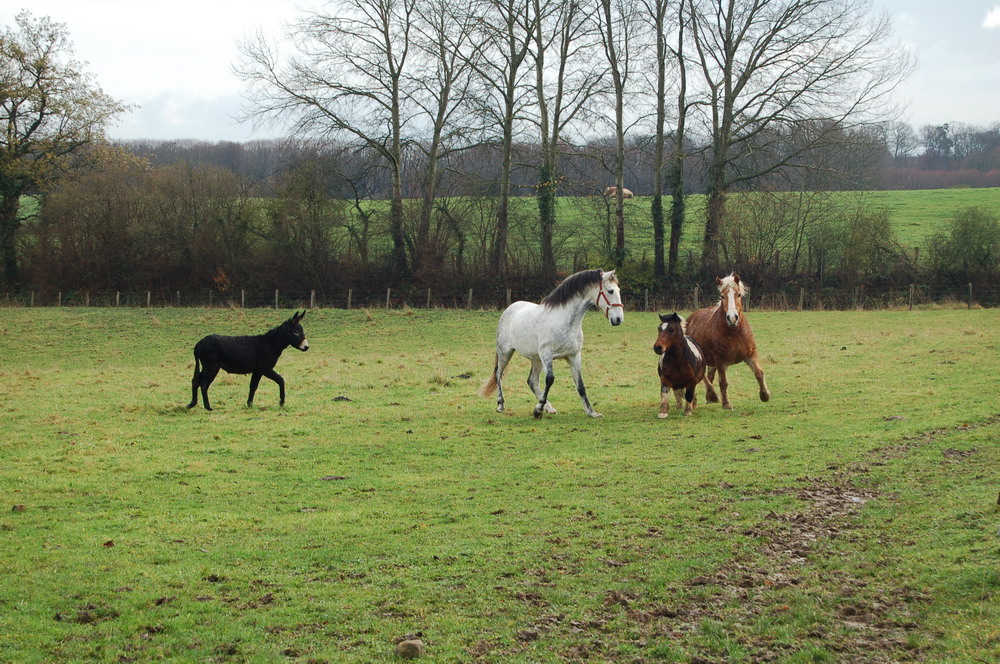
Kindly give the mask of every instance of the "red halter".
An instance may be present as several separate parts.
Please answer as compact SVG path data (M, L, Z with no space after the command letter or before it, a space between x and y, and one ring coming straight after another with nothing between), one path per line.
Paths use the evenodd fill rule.
M601 310L600 303L602 297L608 306L604 311L606 318L609 318L611 308L615 307L624 308L623 303L611 303L603 287L603 270L599 273L601 277L600 282L599 291L594 304Z

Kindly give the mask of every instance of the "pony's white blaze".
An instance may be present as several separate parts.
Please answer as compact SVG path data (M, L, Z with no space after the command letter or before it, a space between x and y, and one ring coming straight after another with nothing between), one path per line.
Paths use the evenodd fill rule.
M733 327L737 325L739 320L739 313L736 306L736 296L734 288L727 291L727 299L726 320L730 327Z

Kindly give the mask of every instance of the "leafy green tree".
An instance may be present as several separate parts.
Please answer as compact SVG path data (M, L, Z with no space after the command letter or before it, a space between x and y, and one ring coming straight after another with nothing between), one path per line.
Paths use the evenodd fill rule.
M8 287L16 288L21 282L17 259L16 232L25 220L20 203L22 196L47 189L61 175L88 158L91 146L102 142L104 129L113 118L128 109L125 105L106 95L73 57L73 50L66 27L45 17L36 19L26 10L15 16L15 26L0 31L0 258L4 279Z
M1000 222L995 216L977 206L959 211L951 221L948 229L932 237L929 248L931 266L939 280L963 283L985 281L1000 277Z

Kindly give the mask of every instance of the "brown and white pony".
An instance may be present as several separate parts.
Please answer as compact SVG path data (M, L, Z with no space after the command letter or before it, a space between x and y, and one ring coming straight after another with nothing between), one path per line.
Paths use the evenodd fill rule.
M744 313L742 298L748 290L736 273L722 279L717 278L720 295L720 302L712 307L703 308L691 314L687 321L687 334L694 338L703 351L708 370L704 379L707 402L718 402L719 398L711 384L718 371L723 408L732 409L727 392L728 384L726 368L731 365L744 362L751 368L759 385L759 394L761 401L769 401L771 394L765 381L752 331Z
M608 198L616 196L617 192L617 186L607 186L603 192L604 197ZM633 197L633 192L629 189L622 187L622 196L625 200Z
M658 369L661 385L660 393L661 397L659 418L666 418L669 414L669 391L673 389L678 408L682 407L681 394L683 390L686 406L683 415L691 415L696 404L695 389L705 376L705 363L702 351L693 338L685 334L686 321L675 312L669 315L660 315L659 332L653 347L654 352L659 355Z

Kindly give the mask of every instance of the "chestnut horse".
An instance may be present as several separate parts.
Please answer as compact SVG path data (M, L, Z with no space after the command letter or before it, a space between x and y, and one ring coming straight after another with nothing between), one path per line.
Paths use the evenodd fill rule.
M759 385L759 394L761 401L769 401L771 394L765 381L752 331L744 313L742 298L748 290L736 273L723 279L717 278L721 301L714 306L701 309L691 314L687 321L687 332L702 348L708 370L704 379L707 402L718 402L719 398L711 384L718 371L723 408L732 409L727 393L728 383L726 369L730 365L745 362L752 370Z
M686 403L684 415L691 415L696 404L695 389L705 376L705 363L702 351L693 338L685 334L686 322L676 312L669 315L660 315L659 332L653 347L654 352L660 356L658 363L658 372L661 384L661 398L659 418L666 418L669 414L669 392L673 388L678 408L682 407L681 394L683 390Z

